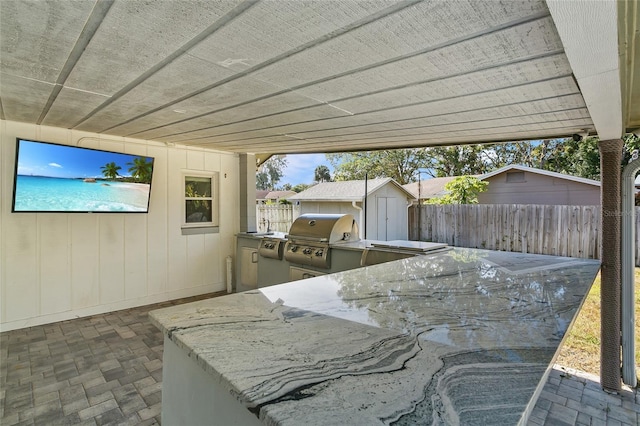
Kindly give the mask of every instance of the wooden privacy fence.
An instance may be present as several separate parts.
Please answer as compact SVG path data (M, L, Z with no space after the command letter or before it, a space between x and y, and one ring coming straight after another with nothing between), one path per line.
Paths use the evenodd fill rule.
M293 222L293 220L299 216L299 206L283 204L257 204L256 209L257 227L259 232L266 232L268 227L270 231L288 232Z
M415 240L447 243L452 246L575 257L600 259L599 227L601 210L599 206L531 205L459 205L426 205L416 206L409 209L409 239ZM636 265L640 267L640 207L636 207Z

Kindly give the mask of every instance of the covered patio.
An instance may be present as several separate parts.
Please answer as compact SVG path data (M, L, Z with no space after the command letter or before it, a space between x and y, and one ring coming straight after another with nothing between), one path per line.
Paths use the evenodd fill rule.
M623 382L635 386L634 344L625 348L626 372L623 379L620 369L620 328L633 326L633 309L620 311L628 300L621 291L622 223L620 166L623 134L640 131L640 7L637 2L536 0L524 1L306 1L140 2L101 0L80 2L8 0L0 2L0 188L0 330L4 332L224 290L229 284L225 272L227 258L235 259L233 237L240 231L255 231L255 168L274 154L355 151L598 135L600 139L603 223L601 386L610 392L621 392ZM149 216L20 214L11 213L16 137L156 157ZM193 172L217 177L221 223L202 232L186 231L182 224L183 177Z

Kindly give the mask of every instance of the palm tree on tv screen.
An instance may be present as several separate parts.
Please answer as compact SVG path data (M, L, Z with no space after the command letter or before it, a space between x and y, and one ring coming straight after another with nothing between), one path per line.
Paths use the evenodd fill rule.
M133 162L127 163L127 166L130 166L128 170L137 182L151 184L151 179L153 164L152 162L147 162L146 158L142 157L138 157L133 160Z
M110 162L103 166L101 166L102 174L108 179L114 179L119 175L118 171L122 168L119 166L115 164L117 163L113 162Z

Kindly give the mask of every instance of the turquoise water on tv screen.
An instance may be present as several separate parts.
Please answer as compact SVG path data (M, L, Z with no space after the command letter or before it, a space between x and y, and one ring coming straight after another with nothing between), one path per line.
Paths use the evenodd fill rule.
M82 179L71 179L18 175L16 183L16 195L14 208L15 212L24 211L68 211L85 212L89 211L104 212L146 212L150 188L148 184L127 183L107 181L86 182Z

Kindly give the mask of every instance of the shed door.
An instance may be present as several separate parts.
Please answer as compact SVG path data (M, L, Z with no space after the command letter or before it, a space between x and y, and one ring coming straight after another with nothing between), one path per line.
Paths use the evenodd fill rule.
M386 241L391 240L398 239L397 230L397 218L395 204L397 199L389 197L379 197L377 200L377 239Z

